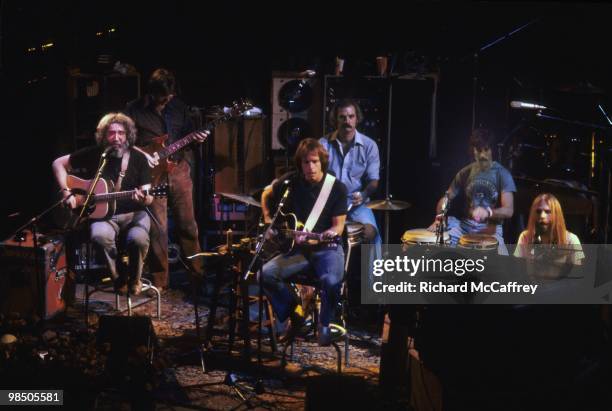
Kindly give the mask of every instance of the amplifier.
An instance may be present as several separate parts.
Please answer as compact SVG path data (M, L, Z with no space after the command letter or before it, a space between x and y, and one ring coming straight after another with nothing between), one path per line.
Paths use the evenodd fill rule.
M49 236L37 235L38 248L34 250L32 234L29 230L21 234L19 239L12 238L0 243L0 311L4 313L17 312L25 316L35 314L44 319L49 319L65 309L65 304L63 292L68 270L63 236Z

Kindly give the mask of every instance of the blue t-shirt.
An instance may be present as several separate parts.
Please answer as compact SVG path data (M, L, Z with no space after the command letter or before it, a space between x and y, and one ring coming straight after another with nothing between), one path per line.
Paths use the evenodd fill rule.
M451 183L451 188L457 195L463 193L467 199L466 216L471 209L476 207L491 208L498 208L501 204L501 193L506 192L516 192L516 186L512 177L509 171L497 162L493 162L491 168L485 171L481 171L477 162L473 162L459 171Z

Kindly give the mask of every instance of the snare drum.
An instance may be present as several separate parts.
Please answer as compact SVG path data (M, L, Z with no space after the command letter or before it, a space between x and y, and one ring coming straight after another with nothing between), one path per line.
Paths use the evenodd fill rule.
M494 236L486 234L466 234L461 237L459 241L458 246L462 248L478 250L489 251L496 251L498 247L498 240Z
M415 229L407 230L403 235L401 239L402 244L407 246L416 245L431 245L436 244L436 233L423 228L420 229ZM448 244L450 240L450 236L447 230L443 237L444 244Z

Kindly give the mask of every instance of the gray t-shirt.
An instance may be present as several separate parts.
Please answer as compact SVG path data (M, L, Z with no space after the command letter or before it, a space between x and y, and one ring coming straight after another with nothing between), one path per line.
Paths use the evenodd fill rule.
M457 194L463 193L467 200L467 206L465 210L467 216L470 209L477 207L488 208L486 207L496 208L501 205L501 192L516 192L516 186L509 171L497 162L493 162L491 168L486 171L481 171L478 166L477 162L473 162L459 171L451 183L452 190Z

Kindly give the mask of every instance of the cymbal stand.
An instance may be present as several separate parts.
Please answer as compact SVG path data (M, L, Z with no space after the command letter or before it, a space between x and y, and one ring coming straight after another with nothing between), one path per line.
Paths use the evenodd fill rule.
M610 198L612 187L612 172L610 168L608 144L606 144L604 148L603 162L605 169L605 191L606 195L605 196L606 202L604 218L604 243L607 244L608 242L608 236L610 220ZM612 126L612 121L604 108L601 104L598 104L598 108L606 120L609 125ZM608 143L609 139L606 139L606 143ZM603 182L599 184L603 187ZM608 128L608 134L610 129Z

